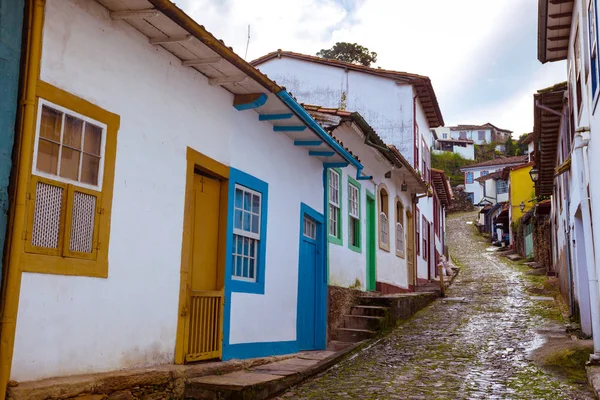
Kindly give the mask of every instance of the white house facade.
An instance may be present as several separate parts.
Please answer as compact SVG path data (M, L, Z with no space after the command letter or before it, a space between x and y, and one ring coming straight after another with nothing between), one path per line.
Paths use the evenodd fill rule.
M13 236L24 239L11 241L7 290L2 331L2 358L11 360L1 382L34 380L51 377L211 359L245 358L325 348L326 320L326 283L315 278L326 271L326 199L323 178L333 166L353 166L354 179L361 180L362 164L325 132L287 92L252 67L169 2L137 1L50 0L35 2L31 49L41 46L41 58L30 50L30 70L41 72L28 77L22 145ZM140 12L156 5L161 7L152 16ZM143 18L161 25L161 33ZM170 39L185 37L183 43Z

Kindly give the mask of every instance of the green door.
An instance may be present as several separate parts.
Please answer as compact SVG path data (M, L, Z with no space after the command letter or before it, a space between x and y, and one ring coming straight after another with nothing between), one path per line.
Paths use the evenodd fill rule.
M367 236L366 245L366 254L367 282L366 287L368 291L375 291L376 289L376 227L375 223L376 219L375 198L373 194L367 191L366 216L366 232Z

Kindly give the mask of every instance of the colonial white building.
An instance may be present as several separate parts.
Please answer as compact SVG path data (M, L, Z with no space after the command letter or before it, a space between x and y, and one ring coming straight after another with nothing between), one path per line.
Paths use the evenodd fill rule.
M314 121L290 94L247 63L169 1L49 0L33 2L24 94L19 103L24 105L16 193L2 324L2 394L9 379L19 381L209 359L245 358L325 348L327 283L317 277L326 275L326 199L323 179L333 166L353 166L352 179L362 179L362 165Z
M496 127L492 123L487 123L482 125L462 125L452 126L444 128L449 130L449 139L460 140L472 140L475 144L480 145L489 144L493 142L497 144L496 149L497 150L504 153L505 147L504 145L512 133L512 131ZM445 140L444 135L445 131L441 131L441 138Z
M374 68L285 51L277 51L256 59L251 63L286 87L302 102L333 108L346 109L359 112L377 132L385 142L396 147L413 168L418 171L425 181L431 184L431 171L430 150L434 142L432 129L443 125L443 118L430 79L420 75ZM431 271L435 269L436 252L433 245L434 201L436 209L442 208L436 197L422 197L415 208L415 236L419 239L416 247L418 279L426 280L431 277Z

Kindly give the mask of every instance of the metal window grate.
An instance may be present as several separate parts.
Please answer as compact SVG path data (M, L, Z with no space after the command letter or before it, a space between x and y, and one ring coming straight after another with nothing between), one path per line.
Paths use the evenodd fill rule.
M72 251L87 253L91 253L93 249L93 241L94 225L96 205L96 197L85 193L78 192L74 192L73 197L72 220L70 235L69 249Z
M36 188L36 199L34 211L34 218L31 242L33 246L54 249L58 249L63 195L63 188L38 181Z

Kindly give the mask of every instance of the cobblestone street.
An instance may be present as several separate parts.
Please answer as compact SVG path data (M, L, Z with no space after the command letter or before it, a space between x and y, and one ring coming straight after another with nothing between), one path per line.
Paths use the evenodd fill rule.
M515 265L486 251L487 245L468 222L474 220L475 213L448 216L448 233L451 255L462 269L446 297L466 297L464 302L438 301L420 312L378 342L323 374L281 396L286 399L573 399L593 399L593 394L584 382L559 377L537 365L531 354L533 350L541 346L547 337L561 337L564 333L564 323L556 302L531 298L542 293L546 278L525 275L526 268Z

